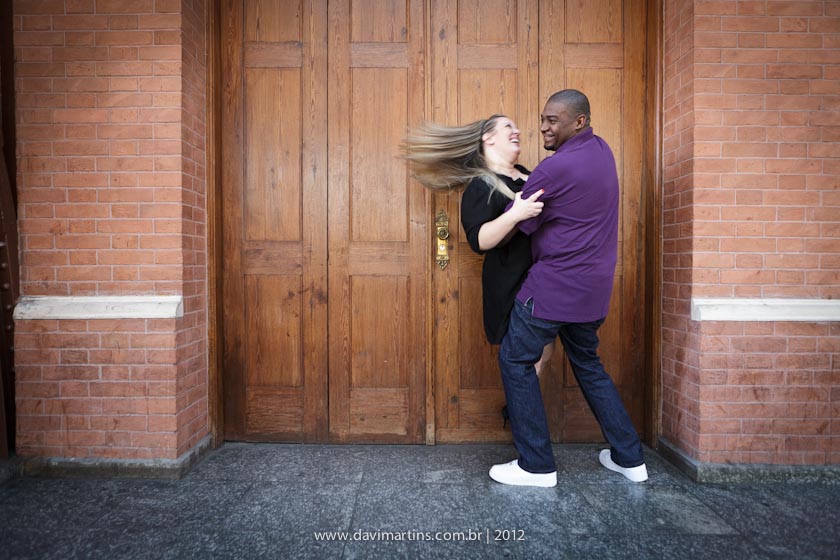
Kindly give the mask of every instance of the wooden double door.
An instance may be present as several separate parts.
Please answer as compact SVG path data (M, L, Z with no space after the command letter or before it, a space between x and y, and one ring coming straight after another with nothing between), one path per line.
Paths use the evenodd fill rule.
M610 315L601 330L603 359L639 427L644 414L642 321L644 244L641 239L645 9L642 0L224 0L221 7L223 280L222 284L224 429L226 439L260 441L396 442L406 443L510 440L499 413L504 402L495 349L484 340L481 315L480 257L471 252L459 224L459 192L432 194L413 181L398 151L406 129L425 120L457 125L502 112L515 120L523 132L521 162L532 169L545 155L538 130L543 101L556 90L574 87L590 96L594 131L607 140L615 152L622 188L619 260ZM602 438L560 349L542 381L554 441L594 441ZM449 264L444 270L435 265L435 218L442 210L449 218Z

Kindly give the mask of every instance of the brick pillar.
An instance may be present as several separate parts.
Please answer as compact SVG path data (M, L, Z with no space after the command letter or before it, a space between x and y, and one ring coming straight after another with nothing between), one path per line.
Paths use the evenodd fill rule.
M840 161L837 156L840 145L840 4L829 1L722 2L693 0L668 0L665 4L665 54L664 153L665 161L663 291L663 437L687 456L702 463L840 464L840 310L836 301L840 294Z
M694 137L695 118L694 113L694 2L690 0L665 2L664 30L663 153L663 198L662 379L662 434L690 452L696 452L699 438L698 389L699 385L698 346L696 331L689 322L693 249Z
M205 2L201 0L70 0L54 2L16 2L14 6L18 143L19 228L22 251L21 292L24 297L16 312L16 396L18 420L17 453L22 456L175 460L196 447L208 434L207 402L205 152ZM144 295L141 303L106 298Z

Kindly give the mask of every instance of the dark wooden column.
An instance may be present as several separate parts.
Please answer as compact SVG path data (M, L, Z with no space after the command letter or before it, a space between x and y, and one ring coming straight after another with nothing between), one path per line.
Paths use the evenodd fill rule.
M15 421L14 395L13 322L12 314L19 292L19 275L16 207L15 168L14 68L12 2L2 2L0 6L0 108L0 130L0 150L3 156L0 160L0 253L0 458L7 458L14 447Z

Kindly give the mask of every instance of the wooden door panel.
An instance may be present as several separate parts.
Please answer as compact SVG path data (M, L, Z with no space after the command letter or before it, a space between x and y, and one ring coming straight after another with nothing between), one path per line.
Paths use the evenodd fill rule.
M461 387L459 397L459 430L456 434L461 434L465 441L482 441L482 433L497 433L500 428L500 411L505 402L504 389L496 388L470 389ZM472 434L472 439L467 439L468 434Z
M224 333L223 352L225 398L225 437L229 439L295 441L316 441L326 438L326 236L326 147L321 138L326 127L326 5L325 1L269 2L254 0L226 0L222 7L222 153L224 265L223 280Z
M262 68L246 68L244 89L245 101L245 143L244 212L248 219L244 221L245 240L276 241L300 241L301 136L300 132L301 106L301 69Z
M644 380L639 361L642 345L632 343L632 329L639 329L639 233L641 182L642 133L639 100L643 99L643 5L639 0L549 1L534 2L497 0L493 2L432 2L432 93L433 121L464 124L500 112L516 120L523 134L520 162L532 169L548 152L542 151L537 118L549 94L565 88L578 88L590 97L594 132L605 139L614 150L621 186L618 260L610 313L600 331L602 360L625 398L635 420L641 424L640 392ZM481 325L480 257L474 257L459 227L450 238L452 265L444 272L435 271L436 331L436 433L440 441L509 440L509 431L503 431L499 411L504 400L496 357L498 348L487 345ZM602 433L587 406L559 343L554 355L541 380L553 440L558 441L600 441ZM458 220L458 194L438 197L435 203L449 213L451 223ZM530 33L539 28L538 46ZM539 12L539 27L526 24L536 21Z
M567 0L566 5L567 20L566 35L568 43L621 43L623 35L622 0Z
M498 373L497 358L498 347L489 344L484 333L483 322L483 308L481 294L481 277L461 277L459 284L460 330L461 343L459 347L461 368L459 385L463 388L498 388L500 379Z
M423 1L385 0L362 2L339 0L329 2L329 145L330 149L329 204L329 317L329 415L330 437L337 441L421 442L424 435L425 401L426 279L429 271L428 194L409 179L405 162L399 158L399 144L407 128L422 121L425 103L423 83L425 34Z
M249 218L244 222L246 240L275 241L300 241L300 110L300 69L272 68L245 68L245 152L248 156L245 161L245 214Z
M458 125L502 112L517 121L522 132L521 163L531 169L548 153L542 150L537 118L548 94L574 86L590 96L595 132L606 139L615 152L622 191L618 262L611 312L601 331L601 355L639 427L642 419L643 286L640 213L644 82L644 13L642 0L305 0L294 1L222 0L222 154L224 265L223 275L225 426L226 438L274 441L401 442L508 441L499 412L504 401L495 348L485 341L481 314L481 257L470 250L460 226L459 192L431 195L411 179L397 149L406 129L425 120ZM602 437L560 349L541 380L553 438L557 441L593 441ZM432 222L440 209L448 213L450 264L443 272L433 264Z
M406 102L408 75L407 68L351 68L349 72L351 81L350 146L350 179L352 190L350 204L352 242L408 242L409 205L405 162L399 159L396 152L408 121Z
M409 435L411 415L409 411L410 401L410 389L390 388L367 389L351 388L349 401L350 419L349 432L357 438L372 438L373 440L390 439L397 441L406 439Z
M491 44L496 43L509 44L516 43L517 26L516 21L516 0L459 0L458 5L458 39L461 44Z
M405 1L383 0L354 0L350 14L351 20L351 42L355 43L374 42L389 43L406 42L408 26L408 14Z
M561 411L562 425L549 424L552 434L552 441L566 443L591 442L602 441L603 437L600 427L591 412L579 388L575 385L571 387L563 387L561 392L553 394L552 402L559 403L563 410Z
M404 311L410 303L407 277L403 276L376 276L354 275L351 279L351 332L353 333L351 351L351 386L355 388L386 388L390 387L405 388L409 386L407 351L411 341L407 339L409 332Z
M303 5L301 1L285 1L281 2L262 0L244 0L244 39L248 42L276 42L301 41L301 28Z
M301 359L302 334L301 321L301 277L272 275L252 275L245 278L246 307L245 311L247 331L249 335L246 345L246 362L248 366L246 380L248 386L279 387L301 387L303 378Z
M296 441L304 439L304 395L301 387L280 387L276 388L255 386L249 386L246 392L245 423L245 431L248 435L247 439L265 440Z
M516 69L480 69L470 68L459 71L459 93L461 122L466 123L485 118L495 113L508 114L515 112L517 95Z
M464 124L498 113L506 114L519 124L533 123L539 113L537 93L536 0L494 0L489 2L444 0L432 2L431 71L432 121L450 124ZM450 264L445 271L434 270L435 332L435 432L437 440L444 442L473 441L496 441L509 439L509 432L504 431L500 412L504 398L496 356L497 349L486 342L483 327L481 297L481 257L472 252L460 227L460 192L436 196L436 210L444 209L450 220ZM534 143L536 127L521 126L524 151L520 159L525 166L535 166L538 146Z
M621 192L618 239L618 259L611 303L607 319L599 331L601 357L605 367L614 380L637 427L642 427L643 399L638 398L644 385L641 355L643 345L632 341L641 327L639 268L642 261L640 232L641 168L644 132L641 128L643 114L638 101L643 99L644 81L642 62L644 55L644 5L638 0L599 0L595 2L566 2L565 10L546 7L555 24L566 24L565 42L557 35L545 35L545 46L553 52L546 57L546 64L562 64L565 69L562 84L546 73L547 67L541 64L541 77L546 76L546 85L540 87L546 97L558 89L575 88L585 92L590 100L593 130L611 146L615 156ZM563 386L550 385L549 393L562 392L563 413L556 413L550 421L553 437L558 441L591 441L603 437L578 387L571 369L561 352L552 361L552 371L563 371Z
M617 270L613 285L613 291L614 297L611 298L609 311L605 321L598 332L600 342L599 353L605 368L610 374L616 384L620 386L633 380L633 373L631 369L623 366L624 353L625 349L621 343L621 337L627 326L622 324L622 308L624 304L622 291L623 275Z

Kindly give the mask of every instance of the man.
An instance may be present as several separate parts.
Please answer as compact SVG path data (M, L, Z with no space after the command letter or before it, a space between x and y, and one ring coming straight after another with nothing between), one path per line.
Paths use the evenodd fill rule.
M523 199L543 188L543 212L537 216L518 223L518 228L531 236L533 264L517 296L507 332L500 347L499 360L515 446L520 456L518 460L492 466L490 477L503 484L548 487L556 486L557 475L539 383L534 367L545 345L559 337L583 393L611 447L600 452L599 460L603 466L637 483L647 479L641 443L613 382L605 370L597 353L599 342L597 332L608 312L617 256L617 232L619 205L619 188L614 156L605 141L594 134L590 124L589 101L583 93L570 89L554 93L547 102L540 118L545 149L556 152L536 166L523 189Z

